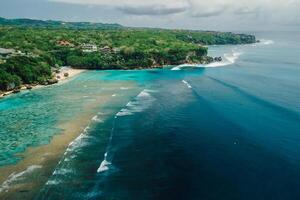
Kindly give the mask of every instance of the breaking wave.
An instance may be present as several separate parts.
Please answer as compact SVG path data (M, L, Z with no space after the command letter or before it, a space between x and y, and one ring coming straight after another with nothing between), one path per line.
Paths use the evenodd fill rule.
M234 50L230 53L223 54L225 55L223 57L223 61L219 62L215 62L205 65L205 67L218 67L230 65L234 64L243 53L244 52L234 51Z
M172 70L181 70L183 68L207 68L220 67L234 64L239 58L243 53L244 52L233 50L229 53L227 53L222 56L223 60L220 62L215 62L208 64L203 65L201 64L185 64L177 66L171 69Z
M269 45L276 43L272 40L265 39L261 39L259 44L268 45Z
M85 127L81 134L69 144L63 156L57 165L51 176L48 180L45 185L49 187L45 187L45 193L47 193L49 188L53 185L57 185L63 183L64 177L69 175L71 173L76 173L69 167L69 162L73 159L77 157L77 153L79 152L81 148L86 146L90 144L90 140L94 138L88 134L89 130L90 130L90 126L92 122L99 122L100 120L98 116L102 114L103 113L98 113L98 115L94 116L91 121L89 125Z
M182 81L188 88L192 88L192 87L187 81L183 80Z
M95 115L92 119L93 121L98 122L103 122L103 120L97 115Z
M141 112L149 107L155 100L155 99L150 93L154 91L145 89L131 101L127 103L127 105L116 114L116 117L119 117L131 115L135 113Z
M259 42L252 44L251 45L252 47L263 46L267 45L271 45L275 43L273 40L264 39L260 39Z
M21 181L25 178L25 176L33 172L38 169L42 168L42 166L40 165L34 165L30 166L25 170L21 172L17 173L15 173L15 172L10 175L6 181L4 181L0 187L0 193L3 192L7 192L9 189L11 185L13 185L18 182Z
M111 166L111 162L108 161L107 158L108 153L106 152L104 156L104 159L101 163L99 169L98 167L97 173L99 173L109 170L110 166Z
M113 153L111 150L111 144L114 133L115 126L116 120L119 117L125 116L132 115L135 113L141 112L150 107L155 100L155 98L149 93L156 92L152 90L150 90L145 89L137 95L133 100L128 102L125 107L126 108L121 109L115 116L111 133L108 146L107 147L106 153L104 154L104 158L101 163L98 169L97 168L97 173L102 173L107 171L113 168L112 161L113 157Z

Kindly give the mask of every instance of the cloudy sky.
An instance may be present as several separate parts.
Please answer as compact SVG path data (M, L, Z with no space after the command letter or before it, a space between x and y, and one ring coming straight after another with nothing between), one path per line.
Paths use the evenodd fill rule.
M69 21L87 21L96 22L119 23L126 26L176 28L207 30L227 30L231 31L240 30L254 31L259 30L300 30L300 0L0 0L0 16L8 18L20 18L51 19Z

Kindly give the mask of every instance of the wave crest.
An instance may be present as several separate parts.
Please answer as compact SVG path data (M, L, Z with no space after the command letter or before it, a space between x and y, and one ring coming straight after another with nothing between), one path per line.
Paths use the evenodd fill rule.
M183 68L207 68L220 67L234 64L239 58L243 53L244 52L233 50L229 53L227 53L223 55L223 61L219 62L215 62L208 64L204 65L198 64L183 64L172 68L171 70L181 70Z
M104 156L104 159L101 163L97 171L97 173L101 173L106 171L109 170L112 163L107 160L107 153L108 155L107 151Z
M182 81L187 87L191 89L192 87L187 81L183 80Z
M30 166L25 170L21 172L17 173L15 173L15 172L10 175L9 175L8 179L4 181L0 187L0 193L3 192L7 192L11 186L18 182L23 180L25 176L32 173L36 170L42 168L42 166L40 165L34 165Z
M270 45L276 43L272 40L265 39L261 39L260 42L260 44L266 45Z
M155 91L148 90L146 89L141 92L131 101L127 103L127 105L116 114L116 117L126 116L131 115L135 113L141 112L150 107L151 105L155 100L155 99L150 93Z

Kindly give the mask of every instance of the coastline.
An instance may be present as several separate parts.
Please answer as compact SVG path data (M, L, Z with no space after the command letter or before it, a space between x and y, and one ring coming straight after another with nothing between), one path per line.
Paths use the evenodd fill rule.
M87 70L83 69L76 69L69 67L64 67L57 73L54 72L53 75L54 80L58 80L54 84L58 84L59 83L63 83L74 77L79 74ZM24 84L19 87L21 88L17 90L5 91L0 91L0 99L10 96L13 94L19 93L19 92L27 90L32 90L42 88L53 84L48 84L49 85L35 84ZM68 74L66 77L65 74ZM60 78L57 78L58 77Z
M30 147L24 152L17 155L22 158L18 163L0 167L0 199L14 200L17 199L32 199L40 190L42 186L46 184L46 183L69 146L74 140L82 134L85 134L85 130L92 125L94 116L100 111L103 105L115 99L113 90L101 95L95 95L95 101L91 101L83 106L82 110L86 112L79 112L71 118L66 121L62 121L56 125L60 130L51 139L50 143L35 147ZM124 82L110 84L111 89L118 89L124 86L128 87L132 87L134 83L130 83ZM102 120L104 120L111 115L102 116ZM59 83L63 83L70 79L65 79ZM75 70L74 76L80 71Z
M54 135L49 144L36 147L31 147L27 149L24 153L18 155L24 158L18 163L14 165L5 166L0 168L0 199L22 199L20 198L30 199L39 191L40 187L46 183L49 176L51 176L55 167L63 155L69 144L79 136L89 124L93 115L92 113L81 115L81 116L64 124L58 125L63 131Z

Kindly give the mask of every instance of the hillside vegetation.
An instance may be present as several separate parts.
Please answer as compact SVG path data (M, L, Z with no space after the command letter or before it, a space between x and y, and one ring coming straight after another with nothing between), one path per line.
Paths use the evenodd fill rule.
M125 28L119 25L104 26L81 23L76 23L72 25L61 24L62 22L49 21L25 20L7 21L0 19L0 48L12 49L23 53L7 57L2 59L2 64L0 64L0 89L5 90L9 83L13 82L17 85L24 83L40 83L51 77L51 67L70 66L77 68L92 69L129 69L159 67L165 65L176 65L188 62L191 63L207 63L213 60L207 56L207 47L204 45L221 44L243 44L255 42L255 37L250 35L216 32L209 32L178 30L148 29ZM84 44L91 44L98 49L87 53L83 48ZM68 44L60 44L61 40Z

